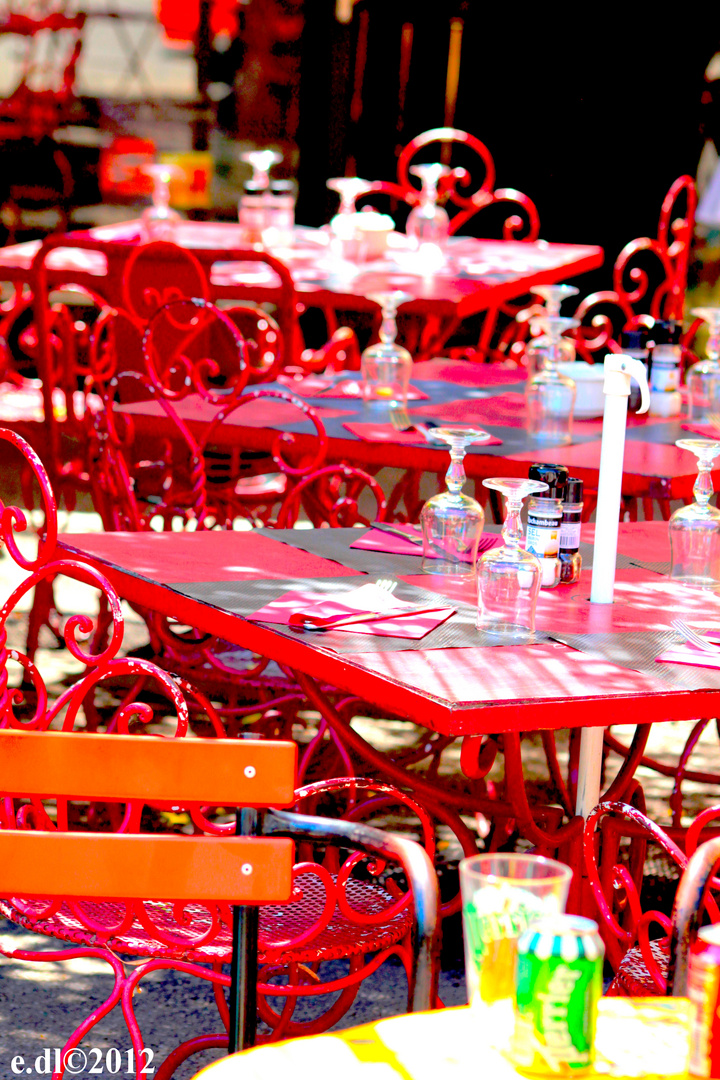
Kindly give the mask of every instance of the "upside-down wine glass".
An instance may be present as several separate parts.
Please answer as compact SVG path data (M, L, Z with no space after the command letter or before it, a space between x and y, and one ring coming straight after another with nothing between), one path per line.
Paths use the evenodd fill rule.
M545 314L552 317L559 315L561 304L570 297L578 294L579 290L575 287L565 284L557 284L553 285L542 285L532 286L529 291L533 294L543 299L545 303Z
M159 163L145 164L140 167L142 172L151 177L153 183L152 206L143 211L141 222L143 238L146 242L159 240L174 241L177 226L181 219L180 215L169 206L170 198L170 180L183 176L183 170L177 166Z
M484 486L502 493L506 500L506 514L502 532L503 546L494 548L482 555L477 562L478 617L477 622L478 629L492 635L502 642L520 642L532 640L535 627L535 612L542 576L540 561L534 554L522 549L523 529L521 519L522 502L525 496L549 489L546 483L526 478L501 477L483 480Z
M379 334L379 342L369 345L363 352L361 358L361 375L365 405L372 410L374 419L385 421L390 419L391 409L406 406L413 357L405 348L396 343L397 328L396 317L398 307L413 297L396 289L395 291L368 294L367 298L382 308L382 322Z
M343 238L351 238L354 232L354 228L352 216L355 212L355 201L371 187L371 183L356 176L352 177L330 177L326 182L326 187L340 195L340 204L337 214L330 220L330 228L334 235Z
M485 518L483 510L478 501L462 493L465 480L464 459L468 446L475 442L487 441L487 432L463 425L453 426L449 425L430 430L430 437L448 444L450 449L450 465L445 477L447 490L428 499L422 509L420 518L423 534L423 552L422 571L426 573L461 576L474 576L478 544L482 534Z
M574 380L559 370L560 363L572 362L575 358L575 347L569 339L563 336L565 331L579 325L578 320L557 316L543 316L533 316L530 322L533 330L543 330L542 335L533 339L527 349L528 363L533 365L536 372L526 385L526 403L527 429L532 438L539 442L555 445L568 444L572 438L572 423L576 394L576 385Z
M691 314L704 320L709 325L709 335L706 347L706 358L692 365L687 372L686 383L689 393L689 419L697 423L711 422L720 411L720 307L703 307L692 309Z
M439 163L412 165L409 171L421 180L420 203L411 210L408 216L406 226L406 235L412 239L419 249L426 244L433 245L442 251L446 244L449 233L449 217L446 211L438 205L438 181L450 172L448 167Z
M252 177L245 184L238 206L238 220L247 233L247 240L252 243L261 240L263 231L270 223L270 178L269 173L272 166L282 161L282 154L276 151L265 149L240 153L240 161L251 165Z
M713 492L711 471L716 457L720 454L720 441L690 438L676 441L676 445L697 455L698 475L693 486L694 502L675 511L668 522L672 555L670 578L694 587L716 590L720 588L720 510L708 504Z
M516 316L517 321L530 323L532 328L532 318L536 315L555 317L560 315L560 309L563 302L570 297L578 294L579 290L575 287L564 284L542 285L532 286L529 291L544 301L544 309L541 313L536 305L521 309ZM528 379L532 378L537 372L535 365L539 359L532 351L533 342L529 341L526 352L526 362ZM539 326L535 324L536 330L540 330Z

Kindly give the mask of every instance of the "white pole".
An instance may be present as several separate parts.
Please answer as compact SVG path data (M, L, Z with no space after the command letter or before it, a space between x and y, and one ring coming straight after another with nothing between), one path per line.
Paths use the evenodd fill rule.
M649 393L644 365L635 358L619 354L611 354L606 357L604 391L605 397L599 477L591 592L591 602L605 604L613 602L627 414L631 377L635 378L641 387L642 402L639 412L646 412L649 402ZM599 801L604 728L599 727L581 729L576 813L586 818Z

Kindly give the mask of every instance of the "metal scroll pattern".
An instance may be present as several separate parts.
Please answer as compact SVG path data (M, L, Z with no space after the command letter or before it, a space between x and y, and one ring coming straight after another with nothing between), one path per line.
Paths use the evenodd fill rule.
M672 185L663 201L656 238L641 237L629 242L620 253L613 268L613 289L592 293L579 304L575 316L583 323L576 333L578 353L589 361L608 350L617 351L617 341L621 331L652 325L655 319L682 320L697 197L694 182L690 176L681 176Z

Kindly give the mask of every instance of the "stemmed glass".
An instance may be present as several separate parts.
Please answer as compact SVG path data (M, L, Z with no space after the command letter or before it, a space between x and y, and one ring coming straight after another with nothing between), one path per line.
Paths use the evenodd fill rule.
M177 225L181 220L180 215L169 206L170 196L169 184L172 179L183 175L183 170L173 165L157 163L155 164L145 164L140 167L142 172L151 177L153 183L152 206L143 211L141 222L143 238L146 242L155 240L174 241Z
M534 331L543 330L542 336L533 339L526 352L529 365L533 365L536 372L526 385L527 432L538 441L557 445L569 443L572 437L572 423L576 392L575 380L559 371L559 364L575 360L575 347L569 339L563 336L565 331L580 325L577 320L563 317L542 315L533 317L530 321Z
M446 426L430 430L429 436L448 444L450 449L450 465L445 477L447 490L428 499L421 512L420 518L423 534L423 554L422 569L424 573L464 576L474 575L478 543L482 534L485 519L483 509L477 501L461 492L466 479L464 460L467 447L474 442L487 440L487 433L467 426Z
M687 372L686 381L689 392L689 419L695 422L712 422L712 418L720 411L720 307L703 307L692 309L691 314L704 320L709 326L709 336L706 348L706 358L691 366Z
M541 584L542 570L538 557L522 548L523 529L520 515L523 499L528 495L547 490L547 483L526 478L501 477L483 480L484 487L502 492L506 500L506 515L502 530L503 546L485 552L477 562L478 614L477 625L480 630L498 637L501 641L518 642L531 640L534 633L536 604Z
M361 358L361 374L364 398L367 405L381 411L384 418L389 419L391 409L406 405L413 356L406 349L396 343L397 328L396 317L398 307L412 297L396 289L395 291L369 294L367 298L380 306L382 310L382 322L379 334L380 341L370 345L363 352Z
M438 205L438 181L450 172L449 168L439 163L410 166L410 172L421 180L420 204L411 210L407 218L406 233L419 247L425 244L431 244L442 250L446 243L449 232L449 218L447 212Z
M570 297L578 294L579 290L575 287L565 284L557 284L553 285L542 285L532 286L529 291L533 294L543 299L545 303L545 314L552 317L559 315L561 304Z
M354 235L354 227L352 216L355 211L355 201L361 195L370 190L371 183L358 177L334 177L326 181L327 188L337 193L340 197L340 204L338 212L330 221L330 229L336 236L346 239L351 239Z
M689 438L676 441L676 445L695 454L698 462L698 474L693 487L695 502L674 511L669 522L669 530L672 556L670 577L685 584L697 587L717 590L720 586L720 511L708 503L714 491L711 472L716 457L720 454L720 441Z
M251 165L253 172L250 183L258 190L264 190L269 187L269 171L272 166L281 162L283 158L281 153L268 149L244 152L240 156L240 160Z

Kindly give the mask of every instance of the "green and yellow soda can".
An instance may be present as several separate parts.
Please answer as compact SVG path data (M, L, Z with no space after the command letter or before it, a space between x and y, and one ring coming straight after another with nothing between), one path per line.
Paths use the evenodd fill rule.
M538 919L521 934L517 948L515 1032L512 1047L512 1059L519 1072L530 1077L579 1077L591 1070L593 1064L597 1003L602 993L604 947L595 922L582 917L560 914Z

